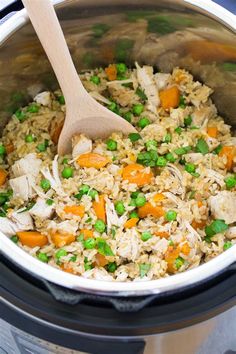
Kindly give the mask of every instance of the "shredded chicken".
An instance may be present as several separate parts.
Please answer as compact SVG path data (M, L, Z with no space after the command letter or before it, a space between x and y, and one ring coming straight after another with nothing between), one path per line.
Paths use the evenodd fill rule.
M78 228L78 224L77 222L72 220L68 220L58 223L57 223L53 220L49 222L48 227L49 230L52 230L52 232L60 232L64 234L71 234L75 235Z
M92 141L85 136L81 134L81 135L74 136L72 139L72 155L73 159L75 159L82 154L87 153L92 151Z
M9 180L10 187L12 188L14 197L18 197L24 201L27 201L32 198L35 194L35 193L32 187L34 183L34 180L32 176L30 175L25 175L12 179Z
M43 91L45 92L38 93L34 98L34 100L35 102L44 106L50 106L51 102L51 95L49 91Z
M12 167L12 171L15 177L18 177L29 174L35 177L38 175L42 161L41 159L38 159L35 153L29 153L31 154L27 154L24 158L22 158L15 162L13 166Z
M48 205L44 199L38 198L35 205L29 210L30 215L34 216L39 217L43 220L50 219L53 214L54 210L55 209L53 205Z
M123 215L119 218L115 210L114 204L112 203L108 197L105 198L106 204L105 208L106 208L107 223L108 231L113 226L121 227L125 222L127 220L127 216L125 214Z
M236 194L232 192L228 191L221 191L223 192L219 192L216 196L212 196L208 199L208 203L212 213L215 218L225 220L226 224L230 224L236 222Z
M171 80L171 76L170 74L162 73L157 73L154 75L154 79L156 83L158 90L162 90L166 88L168 84Z
M226 236L228 239L232 239L236 238L236 226L232 226L234 227L230 227L226 232Z
M182 196L183 199L185 195L185 188L182 182L183 178L183 177L180 171L175 165L168 163L167 167L166 167L170 172L173 177L177 179L179 184L179 188L173 191L173 192Z
M146 66L140 67L137 62L135 63L137 70L137 75L138 81L141 87L144 91L148 99L148 109L154 113L157 114L157 108L160 104L160 100L157 87L155 84L153 72L153 68L150 66Z
M139 235L136 230L132 229L130 229L125 232L120 239L121 240L117 240L118 244L117 249L117 255L118 255L129 260L134 261L139 257L139 245L138 241L139 239Z
M25 208L21 208L16 211L12 212L8 217L14 222L16 223L19 228L21 228L21 230L32 230L34 227L33 221L31 216L28 210L25 210Z
M15 234L16 232L21 231L21 228L16 223L5 217L0 217L0 232L1 232L7 236L9 237Z

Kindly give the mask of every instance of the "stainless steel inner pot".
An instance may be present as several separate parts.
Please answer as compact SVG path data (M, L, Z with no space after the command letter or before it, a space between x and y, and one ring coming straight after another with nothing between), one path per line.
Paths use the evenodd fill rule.
M56 9L76 66L79 71L106 65L115 61L124 61L132 66L135 60L142 64L150 64L162 71L167 72L178 66L188 69L197 79L204 82L214 89L213 100L224 119L235 128L236 124L236 17L218 5L210 1L206 3L195 0L112 0L69 0L67 1L57 1ZM12 113L18 108L26 103L38 92L45 89L55 89L58 84L46 57L24 10L22 10L0 27L0 132ZM0 233L0 248L3 254L22 267L40 277L66 287L99 294L126 296L131 295L140 295L164 292L192 284L212 276L225 269L236 260L236 246L205 264L181 274L155 281L125 283L91 280L66 273L48 266L30 256Z

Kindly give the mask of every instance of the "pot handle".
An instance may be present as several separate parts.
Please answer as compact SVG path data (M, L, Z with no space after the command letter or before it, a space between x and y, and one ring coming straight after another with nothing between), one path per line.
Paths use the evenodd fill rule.
M84 293L77 291L71 290L54 284L48 281L42 280L45 286L56 300L70 305L75 305L85 301L90 301L88 302L94 301L98 302L102 304L109 304L113 306L117 311L122 312L137 312L141 310L148 305L155 299L157 295L124 298L116 297L111 297L99 295Z

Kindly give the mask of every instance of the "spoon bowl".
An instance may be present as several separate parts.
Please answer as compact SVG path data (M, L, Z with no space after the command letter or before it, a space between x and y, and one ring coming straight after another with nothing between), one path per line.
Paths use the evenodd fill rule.
M79 134L83 134L93 139L98 138L106 138L113 132L121 132L127 135L128 134L136 131L134 127L124 119L101 105L95 99L94 100L84 88L75 68L60 25L53 6L50 0L42 0L38 1L32 0L22 0L32 24L43 47L48 57L58 81L65 99L66 107L66 116L63 128L58 141L58 151L59 155L63 155L69 153L72 148L71 141L72 137Z

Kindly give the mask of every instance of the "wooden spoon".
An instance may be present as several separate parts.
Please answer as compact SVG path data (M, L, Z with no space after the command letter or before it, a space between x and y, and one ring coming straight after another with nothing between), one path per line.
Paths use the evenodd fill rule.
M50 0L22 0L27 11L32 24L43 47L48 57L59 83L65 99L66 105L66 116L63 128L58 143L58 154L63 155L71 151L71 137L77 134L82 133L93 139L96 138L105 138L115 131L119 131L125 134L136 132L135 128L124 119L109 110L101 105L90 96L84 88L76 71L60 25L53 6Z

